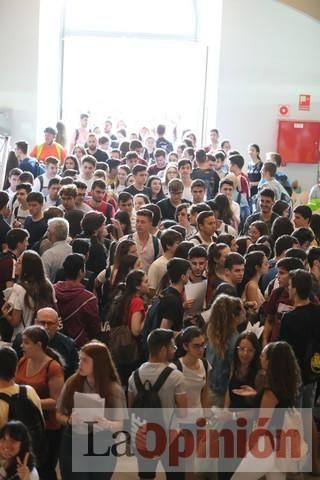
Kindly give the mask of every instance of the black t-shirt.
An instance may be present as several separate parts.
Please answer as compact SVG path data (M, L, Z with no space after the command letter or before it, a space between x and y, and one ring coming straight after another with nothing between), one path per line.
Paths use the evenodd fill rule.
M156 146L157 148L161 148L165 150L168 154L172 152L173 151L173 147L172 143L165 138L163 137L159 137L156 142Z
M47 230L47 223L45 219L43 217L41 220L37 221L33 221L31 216L28 216L25 220L24 227L29 233L29 246L31 247L37 242L42 239Z
M11 229L10 225L9 225L3 217L4 216L0 215L0 248L1 250L1 245L6 242L6 235Z
M159 318L161 323L162 319L168 319L171 323L170 328L174 331L180 331L183 327L183 317L184 313L182 297L178 290L172 287L168 287L168 288L162 291L161 294L164 297L160 299L159 310Z
M320 306L310 303L306 305L297 307L292 311L284 314L281 322L280 331L280 340L287 341L292 346L298 362L301 367L303 365L307 346L311 343L310 342L315 340L320 342Z
M90 155L92 155L97 161L98 162L105 162L109 159L109 155L104 151L98 148L94 154L90 153L89 149L88 151L87 149L87 154Z
M176 207L172 205L170 199L166 198L162 200L160 200L157 204L161 211L162 216L162 220L175 220L175 217Z
M143 194L148 196L148 197L150 201L152 197L152 193L150 188L148 187L144 187L143 190L138 190L134 185L130 185L130 187L127 187L124 191L129 193L133 196L137 195L138 194Z

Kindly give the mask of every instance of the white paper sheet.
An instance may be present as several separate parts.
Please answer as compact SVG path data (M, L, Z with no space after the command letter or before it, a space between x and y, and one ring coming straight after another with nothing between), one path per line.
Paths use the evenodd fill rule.
M194 300L194 304L192 305L191 309L187 310L187 313L201 313L204 305L207 288L207 280L197 283L192 283L190 282L185 285L185 294L187 300Z
M85 421L94 421L98 417L104 417L105 403L105 399L101 398L99 394L93 393L94 394L87 393L75 392L74 397L74 407L82 422Z

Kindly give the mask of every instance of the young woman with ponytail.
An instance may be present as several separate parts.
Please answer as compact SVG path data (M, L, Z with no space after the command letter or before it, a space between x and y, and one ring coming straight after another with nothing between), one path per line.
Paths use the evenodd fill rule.
M16 381L18 384L31 385L37 392L41 400L41 406L44 413L48 452L46 461L40 468L45 474L45 478L52 479L56 479L55 469L57 461L61 436L61 427L56 418L56 402L62 389L64 382L64 373L61 359L58 353L48 347L49 339L47 332L43 327L37 326L30 326L25 329L22 336L22 342L23 356L18 364L16 376ZM39 471L41 477L41 471Z

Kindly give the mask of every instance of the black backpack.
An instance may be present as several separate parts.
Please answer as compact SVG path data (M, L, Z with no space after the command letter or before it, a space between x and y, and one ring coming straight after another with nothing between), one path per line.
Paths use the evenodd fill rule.
M139 373L139 369L135 370L133 374L133 378L137 393L133 401L130 411L129 422L130 422L129 429L133 443L133 451L137 450L141 453L145 448L145 442L146 440L143 434L144 426L148 423L158 422L158 424L163 425L164 423L163 413L161 401L159 395L159 391L171 373L174 369L167 366L162 371L153 386L149 380L142 383Z
M47 454L47 445L45 433L45 427L44 420L40 411L38 408L27 395L27 388L24 384L19 387L19 393L12 395L8 395L4 393L0 393L0 400L4 401L9 405L8 417L8 421L13 420L19 420L26 426L32 439L33 446L33 450L36 456L38 465L40 465L45 461Z

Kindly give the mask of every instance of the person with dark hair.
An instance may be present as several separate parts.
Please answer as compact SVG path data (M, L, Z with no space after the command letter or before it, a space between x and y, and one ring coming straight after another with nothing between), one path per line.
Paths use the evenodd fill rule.
M150 188L145 186L147 179L148 174L147 173L147 168L145 165L137 164L133 167L132 172L134 179L134 183L128 187L124 188L124 192L130 193L133 196L139 193L142 193L146 195L151 200L152 196L152 193Z
M219 143L219 133L218 129L214 128L212 130L211 128L209 132L210 140L210 145L206 146L205 149L206 153L209 153L214 152L218 149Z
M6 236L8 232L9 232L11 228L9 224L9 223L4 219L8 217L9 211L8 207L9 201L9 197L8 193L4 191L0 191L0 251L3 247L4 242L5 243Z
M245 269L245 261L242 255L234 252L230 252L226 257L224 266L225 270L225 281L233 286L234 288L238 289L239 285L242 283L244 275Z
M293 248L289 248L285 253L284 257L287 258L297 258L301 260L303 264L304 268L306 268L307 270L308 265L307 256L307 252L297 247L291 247Z
M207 277L208 281L206 297L207 308L211 305L217 288L220 284L226 282L225 273L225 261L227 256L230 252L230 249L227 244L223 243L212 243L208 249L208 268Z
M96 419L99 426L103 431L101 441L106 442L110 445L114 442L113 433L123 430L124 411L126 410L126 404L125 397L116 368L113 361L108 347L102 343L94 341L82 346L79 356L79 370L66 381L57 404L57 420L64 427L59 458L59 463L62 480L85 478L95 478L95 480L110 480L115 470L116 458L113 454L108 459L108 467L102 472L95 472L77 473L72 471L72 445L77 439L77 434L82 436L82 432L78 433L73 427L77 425L78 415L75 409L75 396L76 392L99 395L105 402L105 415Z
M191 188L192 181L191 177L192 167L192 162L188 159L183 157L179 160L177 165L180 178L184 185L183 196L187 201L192 201Z
M242 233L246 235L248 234L249 226L252 223L257 220L262 221L265 223L268 229L268 233L270 234L272 225L275 219L279 216L273 212L272 208L274 204L274 200L275 196L273 191L267 188L262 190L258 200L259 206L259 212L253 214L249 216L246 220L244 224L243 231Z
M268 235L268 229L266 225L263 221L259 220L256 220L249 225L248 234L248 235L253 243L256 243L259 238L264 235Z
M185 387L188 397L188 408L197 409L196 412L205 414L208 404L208 374L211 368L204 356L206 345L206 341L204 333L196 326L189 326L182 331L176 338L176 343L178 348L175 363L169 365L174 366L183 373Z
M43 211L44 198L42 193L38 192L30 192L27 197L28 211L29 209L30 216L26 217L24 224L24 228L29 232L29 247L32 248L36 242L40 241L46 232L47 230L47 223L44 218Z
M189 208L189 204L185 203L181 203L176 209L175 216L175 220L177 221L178 225L180 225L185 228L186 232L186 239L188 240L193 237L196 233L196 228L190 224L190 217L188 212Z
M157 137L158 137L156 141L156 148L160 148L165 150L168 154L174 150L171 142L165 138L166 127L162 124L159 124L156 129Z
M57 207L61 204L61 200L59 196L59 192L61 187L60 183L60 179L56 177L51 179L50 180L48 184L48 193L45 197L45 201L44 208L48 208L52 206Z
M313 283L312 292L317 299L318 299L320 304L320 247L311 247L308 252L308 262L312 278Z
M17 228L23 228L26 217L29 216L29 212L28 208L27 199L28 194L32 191L32 185L28 183L18 183L17 188L16 197L17 201L13 203L13 210L11 218L11 223L12 227Z
M31 249L21 254L16 263L15 273L18 277L18 282L4 291L5 304L2 307L2 313L9 325L13 328L12 339L26 327L33 324L35 313L38 309L47 306L55 307L56 302L52 285L45 275L43 264L39 255Z
M178 246L175 252L175 257L177 258L181 258L187 260L188 258L189 253L190 249L195 245L189 241L182 241Z
M208 257L207 250L203 246L199 245L200 246L195 246L190 249L188 257L190 264L191 270L189 278L189 282L194 283L198 283L203 281L207 281L205 275L207 268Z
M20 421L13 420L3 425L0 431L0 460L2 467L1 475L3 479L37 480L39 479L38 472L36 465L36 459L34 458L32 440L26 426Z
M105 151L98 147L98 139L96 134L94 133L89 133L87 139L87 150L86 148L87 155L91 156L95 158L97 162L102 162L106 163L109 158L109 156Z
M56 128L50 127L46 127L44 131L44 143L38 144L34 147L30 153L30 157L36 158L39 162L43 162L45 164L48 157L56 157L61 165L64 161L67 153L63 146L58 143L54 141L57 134Z
M295 208L293 212L293 222L296 229L301 227L306 228L310 228L310 224L312 217L312 211L310 207L306 205L300 205L296 207Z
M30 385L35 389L41 400L41 406L45 416L45 430L48 449L45 461L40 467L40 476L53 480L57 479L55 470L57 462L62 430L56 419L56 402L62 389L64 382L64 374L62 360L59 354L49 347L49 337L47 332L43 327L37 326L29 326L22 332L22 339L23 357L18 361L16 376L16 382L21 385Z
M207 199L209 200L214 198L218 191L220 179L219 175L213 170L209 168L207 155L204 149L200 149L196 151L196 161L197 167L192 170L191 176L192 180L200 179L204 181L206 187Z
M234 393L233 390L241 388L244 384L256 389L258 385L260 372L260 361L261 347L257 336L252 332L244 332L239 335L234 348L231 375L228 388L225 399L224 406L225 408L234 409L247 409L253 407L252 397L242 397Z
M254 400L255 405L266 413L265 416L269 426L273 422L280 422L283 424L283 410L277 411L277 409L289 409L293 407L301 384L301 377L299 367L293 351L290 345L286 342L275 342L267 345L262 351L260 358L262 370L264 371L264 386L262 390L258 391L250 386L244 386L236 390L237 395L245 397L251 396ZM284 480L286 475L274 456L267 455L263 458L258 459L249 453L242 459L238 468L232 477L233 480L240 480L244 478L249 478L250 474L243 473L256 471L257 461L259 464L259 471L251 475L257 480L265 476L268 480L275 479ZM273 449L269 443L271 451Z
M165 198L165 194L164 194L160 177L153 175L154 176L150 176L147 183L147 187L150 188L151 192L151 202L153 203L157 203L161 200Z
M96 168L97 161L95 157L91 155L87 154L87 155L83 156L81 160L80 170L80 174L78 177L78 181L80 181L86 184L89 193L91 189L94 179L94 172Z
M106 268L107 257L110 246L110 240L106 239L107 232L104 215L100 212L95 212L91 211L84 215L81 223L82 233L77 237L88 239L90 246L89 253L89 257L86 263L86 267L96 275Z
M258 187L258 195L259 197L264 189L271 189L274 193L274 197L275 201L279 200L283 200L290 204L290 197L285 189L279 181L275 178L277 169L277 165L272 162L268 161L263 164L261 171L263 179L264 180L262 184L260 183Z
M80 122L79 123L79 127L74 130L72 135L71 137L70 152L77 145L85 145L87 141L89 133L88 125L89 119L89 114L87 113L81 113L79 118Z
M290 205L286 202L282 200L277 200L273 206L272 211L281 217L289 218L291 216L290 213Z
M41 192L44 196L48 194L48 186L50 179L58 177L57 176L59 164L59 160L55 157L50 156L46 158L46 169L45 173L40 175L34 180L33 187L33 192Z
M270 238L272 242L273 245L278 238L284 235L290 235L293 233L294 229L292 223L289 218L279 216L281 217L276 218L273 223L271 229L271 233Z
M144 209L150 210L153 214L151 231L152 235L159 237L161 234L161 230L160 232L159 227L161 219L161 211L158 205L157 205L153 203L149 203L144 206Z
M236 176L237 190L238 193L236 201L240 206L240 217L242 224L250 214L250 209L249 205L250 197L250 190L249 185L248 178L243 172L244 162L244 158L239 154L230 154L229 158L230 168L230 172Z
M264 253L260 251L254 251L246 254L245 259L245 268L243 280L240 289L241 297L244 303L249 302L256 302L256 310L258 311L265 301L264 297L259 285L262 276L268 273L269 266L268 259Z
M9 184L7 189L7 185L3 185L7 194L8 192L9 198L9 205L10 211L12 208L12 204L16 196L16 188L19 181L20 175L23 173L21 169L17 168L14 168L9 171L8 178L8 182Z
M250 144L248 148L248 154L250 158L250 162L248 163L247 172L248 177L250 186L250 193L251 197L257 194L258 190L258 185L260 181L261 177L261 171L263 164L262 160L260 156L260 147L256 144Z
M144 208L139 210L136 214L136 232L123 238L132 240L136 243L137 247L138 256L140 260L141 264L141 268L147 273L150 267L150 266L162 253L162 248L160 242L158 238L151 234L152 227L153 213L149 210Z
M277 271L276 279L278 282L278 288L273 288L272 292L269 298L266 302L264 310L265 316L265 324L263 334L263 345L266 345L270 341L277 341L279 337L280 326L282 317L284 313L292 310L292 301L289 296L288 285L289 287L289 272L296 269L303 269L303 264L301 260L297 258L282 258L277 263Z
M314 235L312 231L308 228L307 228L302 227L295 229L292 235L298 241L300 246L303 250L307 251L311 245L314 239Z
M288 196L291 197L293 192L293 189L291 185L290 181L288 177L284 172L279 170L281 166L282 162L282 159L280 154L275 152L267 152L266 155L266 161L268 162L270 161L276 164L277 168L276 174L275 175L275 179L284 187L287 192Z
M114 216L114 209L111 203L104 200L106 194L107 188L106 183L102 180L94 180L92 184L91 191L91 196L86 202L92 210L97 211L103 213L106 218L106 222L107 224L111 223L111 220Z
M166 167L167 163L167 153L165 149L161 148L157 148L154 152L153 154L155 162L155 163L149 166L147 171L150 176L155 176L159 175L159 173L164 171Z
M7 251L0 255L0 306L1 308L4 302L4 297L3 293L6 288L12 287L15 281L15 266L17 260L23 252L27 249L28 239L29 234L26 230L15 228L17 229L12 229L7 233L5 242L7 245Z
M196 235L189 240L196 245L203 245L207 248L213 241L214 243L217 237L216 233L217 229L217 221L215 216L212 211L202 211L197 216L197 231Z
M98 311L97 300L94 294L86 290L82 282L85 275L85 264L83 256L79 254L70 254L65 259L63 263L63 267L66 277L66 281L58 281L54 286L57 301L57 305L62 319L63 332L75 340L76 346L80 347L94 338L100 330L100 321Z
M39 164L39 163L36 159L32 158L28 155L28 150L29 146L26 141L19 141L15 143L15 153L18 160L18 167L24 172L29 172L33 174L34 178L38 177L40 175L45 173L45 169L43 165Z
M182 242L182 237L179 233L169 229L162 231L160 239L161 244L163 251L163 255L156 259L151 265L148 272L149 290L149 294L152 298L158 291L160 287L162 278L163 278L167 271L167 265L170 259L175 256L175 252L178 246Z
M285 256L286 251L296 245L298 245L294 238L289 235L282 235L276 239L274 247L274 257L269 260L269 270L266 274L262 276L261 282L262 292L266 290L269 284L275 279L277 272L277 262Z
M206 185L204 181L200 179L196 179L192 181L191 186L191 194L192 198L190 203L195 204L203 203L205 200L206 189Z
M230 178L225 177L220 181L219 186L219 192L223 194L227 197L236 222L236 229L237 231L240 223L240 204L233 200L235 193L235 186L234 181Z
M19 385L15 381L16 369L17 371L18 358L14 349L7 345L0 345L0 380L1 384L0 389L0 394L4 393L11 396L19 393ZM27 396L39 410L42 413L40 398L33 387L27 384L26 389ZM7 404L4 400L0 399L0 425L1 427L8 421L9 409Z
M160 301L158 317L160 324L160 328L171 328L173 331L178 332L182 329L184 312L183 296L184 287L189 280L190 274L190 265L189 261L176 257L172 257L167 264L167 271L170 283L169 287L161 292L161 301ZM190 300L185 302L186 309L190 308L195 300Z
M174 220L175 216L176 208L182 203L186 203L182 198L184 188L183 184L181 180L177 178L170 180L168 185L169 193L169 198L166 198L158 202L157 204L161 210L162 218L168 220Z

